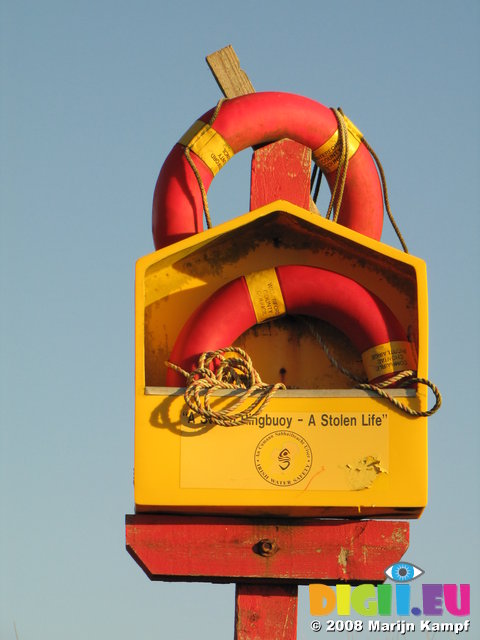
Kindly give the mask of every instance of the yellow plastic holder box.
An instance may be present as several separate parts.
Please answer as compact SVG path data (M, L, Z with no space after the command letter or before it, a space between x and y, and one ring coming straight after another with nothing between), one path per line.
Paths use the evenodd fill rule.
M355 383L330 362L320 344L300 317L286 316L252 327L235 342L247 351L264 382L285 382L287 389L276 393L263 412L246 425L230 427L209 424L185 407L182 388L165 387L166 364L178 334L193 311L218 288L239 276L278 265L299 264L333 270L358 282L381 298L401 322L418 360L418 376L427 377L428 345L426 264L420 259L383 244L284 201L277 201L139 259L136 265L135 493L136 511L330 517L419 517L427 502L427 418L409 416L372 393L355 389ZM363 373L361 358L347 338L328 323L314 319L316 329L335 354L336 359L357 375ZM427 410L427 388L420 386L390 393L413 410ZM227 407L237 392L217 392L213 405L217 408Z

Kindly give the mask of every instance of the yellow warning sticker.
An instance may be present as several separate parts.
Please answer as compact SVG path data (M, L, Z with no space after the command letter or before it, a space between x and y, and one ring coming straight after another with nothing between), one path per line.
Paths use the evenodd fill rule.
M234 152L226 140L214 129L209 125L198 119L180 139L179 143L194 152L208 167L214 176L218 173L223 166L233 157Z
M246 282L250 295L258 324L282 315L286 313L286 308L283 296L276 272L275 268L270 268L265 270L254 272L245 276Z
M416 370L415 360L413 356L411 344L405 341L394 341L372 347L362 354L362 359L368 380L372 380L381 376L400 372L406 370Z

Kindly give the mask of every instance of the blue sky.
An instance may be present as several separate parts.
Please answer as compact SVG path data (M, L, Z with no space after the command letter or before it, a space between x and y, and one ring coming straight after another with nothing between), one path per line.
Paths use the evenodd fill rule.
M479 434L476 401L479 385L479 211L480 5L475 1L339 1L191 2L117 1L3 0L1 7L1 287L2 293L1 424L1 581L0 638L26 640L128 639L215 640L233 636L234 586L151 583L124 550L124 514L133 512L133 285L135 260L153 250L150 227L153 187L163 161L173 144L199 115L215 104L221 94L204 60L207 54L232 43L256 90L291 91L343 109L361 129L380 156L387 175L392 206L411 252L427 261L430 314L430 374L444 395L444 407L429 423L430 503L423 517L411 525L411 546L406 558L425 569L429 582L472 582L477 605L470 618L478 630ZM208 194L214 221L222 221L248 210L249 152L244 152L224 169ZM298 638L318 638L310 629L307 591L300 589ZM386 224L383 241L399 246Z

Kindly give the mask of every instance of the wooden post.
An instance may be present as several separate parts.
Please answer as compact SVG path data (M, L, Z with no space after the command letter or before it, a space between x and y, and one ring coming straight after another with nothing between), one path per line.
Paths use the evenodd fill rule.
M254 152L252 160L250 206L251 211L279 199L284 199L305 209L309 209L310 190L311 150L292 140L285 139L265 146Z
M297 617L298 589L297 585L260 585L242 584L240 589L237 585L235 603L235 629L234 640L252 640L253 638L283 640L295 640L297 636Z
M235 517L220 517L196 515L171 515L139 514L126 516L126 545L129 552L151 580L226 583L236 583L235 609L235 639L240 640L294 640L296 633L297 593L299 584L359 582L379 583L385 579L384 572L386 567L399 561L407 549L409 541L409 522L376 521L372 520L361 521Z
M256 150L252 158L250 208L252 210L279 199L284 199L314 212L318 212L310 194L311 150L291 140L282 140ZM250 638L276 638L287 640L296 638L296 616L298 587L294 584L287 586L282 594L278 594L278 587L265 585L260 589L252 590L250 585L236 584L235 639L246 640ZM230 45L206 57L207 61L218 84L226 97L230 98L255 91L246 73L241 69L238 57Z

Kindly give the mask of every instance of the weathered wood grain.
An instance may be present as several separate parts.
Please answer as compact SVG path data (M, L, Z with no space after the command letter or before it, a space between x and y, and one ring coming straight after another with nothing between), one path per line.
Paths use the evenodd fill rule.
M230 98L246 94L256 92L255 91L246 73L241 69L239 60L232 46L229 45L207 56L206 60L219 86L225 97Z
M291 147L288 152L291 156L287 156L286 147L282 147L282 143L287 141L278 141L278 153L275 153L275 143L256 150L252 159L252 179L250 211L277 199L285 199L313 212L319 214L318 209L310 194L311 150L301 145L297 148ZM239 59L232 46L228 45L205 58L224 96L230 98L256 92L246 72L241 69ZM268 196L268 180L272 180L272 189L275 197ZM303 153L299 151L300 146L304 149ZM298 143L288 141L293 145Z
M298 587L294 585L261 586L248 584L240 584L236 586L235 611L235 633L234 640L272 639L279 640L295 640L297 627L297 615Z
M284 199L305 209L309 209L310 191L311 150L292 140L284 139L275 143L264 146L255 152L252 159L250 209L252 210L279 199Z
M189 515L161 515L140 514L127 516L126 523L127 549L151 579L221 582L288 582L294 584L307 584L320 581L334 583L338 581L369 582L383 581L385 568L399 560L408 548L409 526L408 522L376 521L341 521L310 519L265 520L256 518L212 517Z

